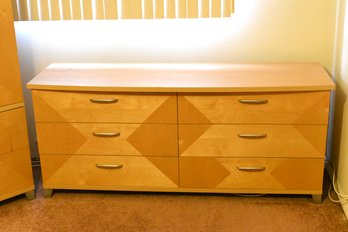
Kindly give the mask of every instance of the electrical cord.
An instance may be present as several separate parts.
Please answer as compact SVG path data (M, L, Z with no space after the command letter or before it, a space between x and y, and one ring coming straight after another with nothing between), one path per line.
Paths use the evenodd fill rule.
M343 203L348 201L348 195L342 194L337 190L336 184L336 180L335 175L336 177L335 167L333 171L332 182L329 187L328 192L328 196L331 201L337 203ZM331 196L331 192L332 188L335 193L336 193L339 198L339 199L333 199L332 194ZM341 197L343 199L340 199Z

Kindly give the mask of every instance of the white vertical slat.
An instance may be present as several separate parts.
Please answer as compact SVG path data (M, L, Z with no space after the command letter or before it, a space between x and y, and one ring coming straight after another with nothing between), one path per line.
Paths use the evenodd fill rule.
M62 19L60 17L60 13L59 0L50 0L50 10L51 20L58 20Z
M63 18L65 20L71 20L71 13L70 0L62 0L62 4Z
M116 19L118 18L117 9L117 0L104 0L105 10L105 19Z

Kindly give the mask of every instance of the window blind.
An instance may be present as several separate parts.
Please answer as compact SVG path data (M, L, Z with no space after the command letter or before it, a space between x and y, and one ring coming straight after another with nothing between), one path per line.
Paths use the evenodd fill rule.
M57 20L99 20L122 19L161 19L184 18L208 18L229 17L234 10L234 0L11 0L13 7L14 17L16 21L34 21Z

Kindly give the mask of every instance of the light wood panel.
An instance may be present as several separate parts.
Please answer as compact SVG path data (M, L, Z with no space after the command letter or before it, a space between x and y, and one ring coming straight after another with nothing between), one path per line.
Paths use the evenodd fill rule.
M284 159L276 158L272 159L260 158L251 158L247 159L231 158L187 157L180 157L180 187L187 188L230 188L237 189L241 188L248 189L283 189L309 191L321 191L322 185L322 178L324 170L324 159ZM264 168L264 170L256 171L242 171L237 168Z
M76 20L80 20L82 19L81 10L81 4L80 0L72 0L72 19Z
M70 20L72 19L71 15L71 11L70 0L62 0L62 4L63 18L65 20Z
M50 20L49 6L48 3L49 0L41 0L40 3L40 8L39 8L41 15L41 20ZM80 1L78 0L72 0L75 1Z
M164 17L164 0L154 0L155 8L155 18L158 19L163 19Z
M92 4L91 0L85 0L81 3L83 3L82 8L83 6L83 19L86 20L92 20L93 18Z
M198 0L187 0L188 2L187 1L188 14L188 18L198 18L199 15L198 14L199 11L198 6Z
M212 123L230 123L263 124L327 124L328 120L328 116L330 99L330 91L321 91L319 92L278 93L268 94L189 94L180 94L178 99L179 109L179 123L207 123L201 121L203 117L197 117L191 113L192 109L199 112ZM266 101L264 104L249 104L241 103L239 100Z
M104 0L105 8L105 19L117 19L118 17L117 5L117 1L115 0Z
M38 3L37 0L30 0L30 17L31 21L38 21L39 19L38 7Z
M179 125L179 152L181 156L198 156L221 157L285 157L324 158L325 153L327 128L325 125L299 125L295 126L291 125ZM200 135L197 139L198 132Z
M213 92L217 93L230 92L247 92L308 91L331 90L336 87L330 77L323 67L319 64L313 63L289 64L182 64L161 64L157 63L151 64L82 64L77 64L52 64L27 84L28 89L66 90L83 91L154 92Z
M25 111L23 107L21 108L12 110L0 113L0 155L23 149L29 146L28 143L27 128L26 124Z
M0 15L0 76L0 91L1 95L0 100L0 107L6 105L17 103L23 101L18 60L16 41L13 23L13 17L11 5L11 1L7 0L1 2L0 7L1 14Z
M60 20L61 18L60 13L59 0L50 0L50 14L51 20ZM91 0L86 0L86 2L89 1Z
M176 18L176 8L175 4L176 0L167 0L166 3L167 1L166 14L166 18Z
M177 187L178 173L178 158L170 157L152 157L151 161L143 157L128 157L106 156L90 156L46 155L41 155L42 169L44 188L65 188L71 185L80 186L85 189L88 189L88 186L100 186L101 191L106 186L153 187ZM115 169L101 168L96 167L97 163L99 165L123 165L122 168ZM162 169L157 166L162 166L166 168Z
M151 123L176 123L176 94L120 94L118 93L112 94L61 92L37 91L32 92L36 122L100 122ZM92 103L90 99L103 100L113 100L118 101L109 104L97 103Z
M141 19L142 17L142 0L122 0L122 18L125 19Z
M30 158L29 149L24 149L16 151L9 153L0 155L0 200L2 200L34 189L34 186L32 178L32 170L30 165L28 165L30 162Z
M153 0L144 0L144 18L146 19L150 19L154 18L153 7Z
M120 124L88 123L37 123L36 126L40 153L45 154L82 154L105 155L162 156L177 156L177 128L176 124ZM113 134L107 134L103 136L99 133L115 133Z

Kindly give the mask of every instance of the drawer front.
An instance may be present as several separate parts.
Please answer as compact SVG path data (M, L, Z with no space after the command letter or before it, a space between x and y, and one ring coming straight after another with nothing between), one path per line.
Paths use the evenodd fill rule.
M3 53L5 51L1 48L0 59L0 91L1 95L0 102L0 107L3 106L21 102L23 101L22 89L20 77L18 61L17 57L17 50L12 54L16 54L16 56ZM1 45L4 44L2 40ZM6 54L5 56L2 54Z
M106 156L85 156L63 155L40 155L41 159L44 187L51 188L86 187L106 186L133 187L178 187L178 158L172 157L128 157Z
M177 124L117 124L95 123L36 123L39 149L41 154L82 154L105 155L125 155L148 156L177 156L178 152L177 137Z
M179 150L181 156L233 157L296 157L323 158L325 153L326 143L327 125L238 125L204 124L200 125L196 124L181 124L179 127Z
M306 159L256 158L243 159L237 158L222 158L200 157L180 157L180 187L187 188L217 188L226 189L230 188L239 189L256 189L269 190L273 189L300 190L304 192L308 192L317 190L321 191L322 187L322 182L324 167L324 159Z
M33 178L31 166L29 149L23 149L21 150L1 155L0 156L0 197L1 199L1 195L5 195L28 187L33 186Z
M28 141L26 121L24 108L13 109L15 110L5 111L0 113L0 154L4 154L19 150L28 147Z
M177 99L176 94L104 94L84 93L66 92L44 91L33 91L32 93L36 122L107 122L130 123L177 123Z
M180 94L178 99L179 113L179 123L229 123L252 124L327 124L328 120L330 91L323 91L321 92L278 93L266 94Z

